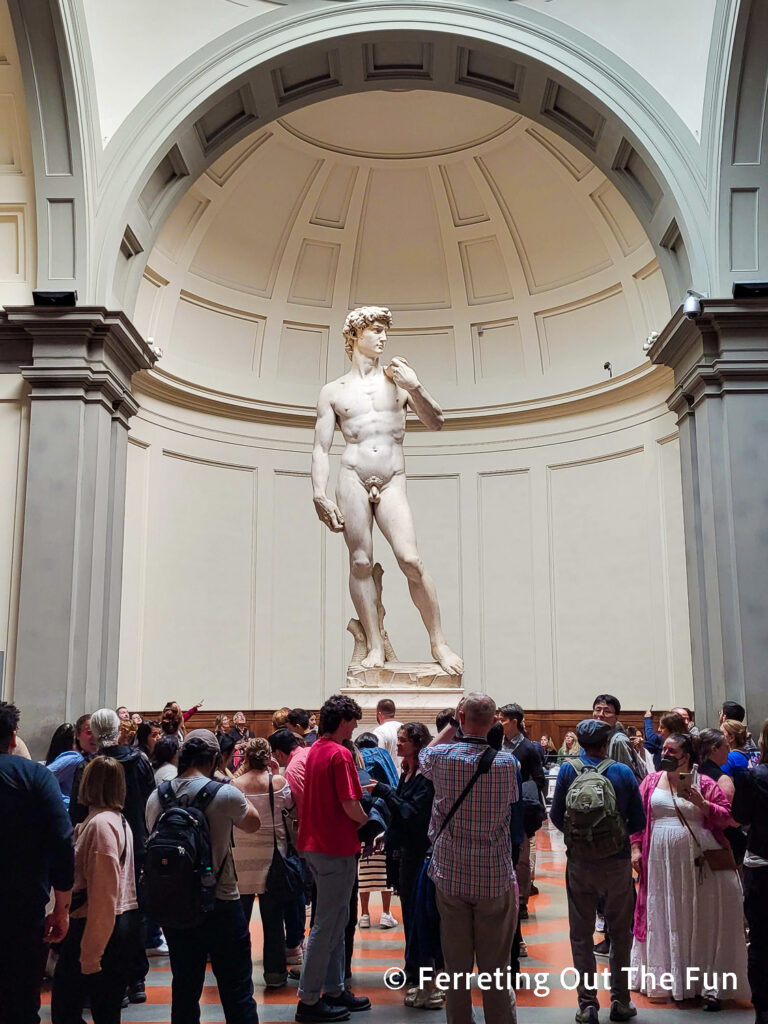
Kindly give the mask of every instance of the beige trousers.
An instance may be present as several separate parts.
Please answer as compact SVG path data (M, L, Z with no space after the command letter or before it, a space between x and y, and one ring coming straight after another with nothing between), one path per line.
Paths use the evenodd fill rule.
M436 898L440 919L440 933L446 973L471 974L476 962L479 973L492 973L500 968L505 980L510 962L511 947L516 928L517 909L514 887L498 897L488 899L448 896L436 888ZM514 989L493 985L482 996L485 1019L490 1024L513 1024L517 1021ZM447 1024L473 1024L471 993L462 981L456 986L451 982L446 995Z

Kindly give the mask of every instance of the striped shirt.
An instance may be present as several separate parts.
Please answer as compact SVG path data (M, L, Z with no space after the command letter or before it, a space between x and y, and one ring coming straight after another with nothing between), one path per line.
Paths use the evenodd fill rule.
M498 753L489 772L481 776L438 840L435 841L444 819L473 775L486 744L482 739L468 738L453 743L424 748L419 754L422 774L433 782L435 793L429 835L434 845L429 873L435 884L446 895L468 898L492 898L507 892L514 884L510 829L511 804L517 800L517 759L506 750Z

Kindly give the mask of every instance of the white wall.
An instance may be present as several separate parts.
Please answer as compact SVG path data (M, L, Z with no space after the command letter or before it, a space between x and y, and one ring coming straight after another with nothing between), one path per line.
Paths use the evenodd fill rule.
M466 658L465 684L535 707L582 707L600 690L614 691L626 705L668 707L692 701L678 447L674 422L665 405L670 379L657 370L620 403L537 422L407 435L409 486L422 555L437 583L447 637ZM314 515L309 478L311 431L233 421L176 408L146 394L131 430L119 694L122 703L151 709L170 696L192 703L204 695L210 706L276 707L288 703L314 707L341 685L353 642L344 629L353 611L346 589L347 573L344 539L326 532ZM383 563L386 624L399 657L428 658L426 636L386 543L377 532L374 555Z

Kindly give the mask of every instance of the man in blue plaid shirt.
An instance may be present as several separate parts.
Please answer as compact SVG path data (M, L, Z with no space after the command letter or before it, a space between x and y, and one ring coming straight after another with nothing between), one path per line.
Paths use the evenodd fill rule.
M510 828L511 804L517 800L517 761L513 754L499 750L487 774L482 774L442 834L437 838L443 821L476 771L482 754L487 748L487 735L495 721L496 703L486 694L468 693L456 709L462 733L457 738L455 726L448 725L432 743L420 753L421 772L434 784L435 795L429 833L434 845L429 875L435 883L437 904L441 921L441 941L447 973L470 976L476 961L479 972L492 973L500 969L505 980L501 986L494 983L482 994L485 1020L497 1024L514 1024L516 1018L514 989L506 987L506 976L516 925L516 882L512 859ZM446 1003L448 1024L472 1024L471 992L462 980L448 988Z

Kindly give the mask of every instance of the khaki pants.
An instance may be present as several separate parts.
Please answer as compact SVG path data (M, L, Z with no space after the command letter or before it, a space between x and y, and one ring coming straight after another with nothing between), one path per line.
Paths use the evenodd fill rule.
M566 878L571 948L574 967L582 978L578 986L578 1002L581 1010L591 1006L599 1008L597 993L593 988L596 963L593 938L598 901L602 896L607 934L610 938L609 964L611 975L611 1001L629 1002L628 973L621 968L629 968L635 896L630 859L607 858L591 862L568 860Z
M516 866L520 905L527 905L530 893L530 887L535 877L536 849L536 836L524 837L520 850L519 860Z
M498 897L486 899L448 896L436 888L436 898L440 919L440 934L446 973L471 974L476 961L479 972L491 973L500 968L504 979L509 966L511 949L516 927L516 900L514 887ZM513 989L500 988L493 986L482 994L484 1017L489 1024L516 1024L515 994ZM471 993L462 980L456 987L451 983L446 996L447 1024L471 1024L473 1019Z

